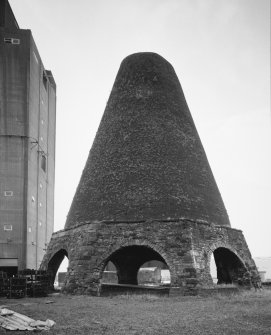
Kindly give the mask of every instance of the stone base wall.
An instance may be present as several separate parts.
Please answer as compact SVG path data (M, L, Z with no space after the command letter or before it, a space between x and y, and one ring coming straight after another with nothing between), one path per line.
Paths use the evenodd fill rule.
M64 287L64 291L75 294L85 294L100 295L101 281L104 268L109 260L121 250L128 247L144 247L155 255L159 255L167 265L170 271L172 291L178 289L183 294L194 294L201 288L213 286L210 271L210 263L211 255L218 249L227 251L229 255L234 255L236 264L241 264L240 273L236 271L233 276L236 282L241 285L250 285L251 279L259 280L258 272L243 235L241 231L223 226L183 219L179 220L132 222L109 222L87 223L74 228L61 231L54 233L49 244L46 254L41 265L41 269L50 269L56 272L56 264L59 264L59 258L63 253L68 255L69 265ZM121 257L119 257L118 263L121 269ZM137 270L132 268L132 272ZM134 249L125 249L129 251Z

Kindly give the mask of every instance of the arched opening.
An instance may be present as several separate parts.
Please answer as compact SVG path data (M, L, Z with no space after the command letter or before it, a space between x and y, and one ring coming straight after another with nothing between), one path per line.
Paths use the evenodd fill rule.
M122 247L116 251L108 258L103 275L102 282L106 283L106 276L110 275L112 280L116 283L120 284L135 285L151 285L149 284L158 285L163 285L161 271L165 269L168 273L166 277L168 285L168 278L170 278L169 269L163 257L158 252L147 246L140 246L134 245L132 246ZM110 273L111 271L115 273Z
M54 255L50 260L48 264L48 271L51 275L51 286L54 286L54 288L59 289L64 285L69 260L67 251L64 249L62 249L57 252Z
M245 275L247 271L245 266L238 256L234 253L228 249L223 247L220 247L213 251L213 257L211 257L210 266L211 275L214 283L221 284L238 284L243 285Z
M210 260L210 272L212 279L213 283L216 284L217 284L217 269L215 261L214 255L212 252Z

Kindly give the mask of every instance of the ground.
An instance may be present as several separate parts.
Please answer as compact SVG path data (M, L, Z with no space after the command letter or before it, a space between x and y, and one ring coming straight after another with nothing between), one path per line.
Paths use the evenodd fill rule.
M218 295L211 297L174 297L136 296L98 297L84 296L54 295L44 298L6 299L0 299L0 305L5 305L9 308L35 319L45 320L48 318L53 320L57 323L48 333L48 335L72 335L85 334L98 335L107 334L128 335L175 334L226 335L258 335L271 335L271 290L256 291L250 290L236 295L226 296ZM13 335L33 333L29 332L14 331L9 333ZM6 334L5 330L0 327L0 334Z

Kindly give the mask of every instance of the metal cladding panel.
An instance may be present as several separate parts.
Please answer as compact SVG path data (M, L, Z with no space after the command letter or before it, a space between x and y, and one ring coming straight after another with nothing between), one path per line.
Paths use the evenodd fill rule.
M40 94L40 84L42 76L42 70L43 66L36 48L35 48L32 35L30 39L29 59L30 63L29 72L29 104L28 113L29 117L28 126L28 135L30 139L28 157L28 165L27 188L28 192L27 203L27 233L26 240L27 248L26 263L28 268L37 268L37 254L39 249L38 234L39 222L42 220L41 215L42 217L39 204L43 202L40 192L45 192L39 188L39 183L41 183L40 177L43 173L40 167L40 107L41 103Z
M29 55L28 51L29 45L29 32L16 29L6 28L8 29L0 29L0 231L0 257L14 258L18 258L20 267L24 262L24 234L26 229L25 210L24 202L25 196L25 182L26 162L27 142L26 138L27 132L27 115L28 63ZM17 40L15 44L11 43L13 39Z
M56 90L55 83L50 83L48 89L49 98L48 101L48 127L47 140L48 146L47 144L48 149L47 170L48 175L47 182L47 211L46 218L47 216L46 229L46 243L48 244L52 235L54 226L54 195L55 173L55 145L56 123Z
M37 48L31 35L30 42L30 57L29 90L29 134L32 144L29 148L28 167L28 186L27 213L27 223L28 227L27 238L27 266L31 268L38 268L44 255L47 244L53 231L54 188L54 169L55 147L55 86L51 95L51 86ZM50 237L48 237L48 229L50 232Z
M65 227L69 228L78 224L98 220L127 221L155 219L186 218L211 222L221 225L230 226L229 219L191 115L178 79L172 66L162 57L153 53L138 53L128 57L122 62L103 116L69 212Z
M25 155L25 143L24 138L8 137L0 137L0 257L5 257L9 258L14 257L22 259L22 248L23 232L25 228L24 221L24 185L25 163L24 157Z
M50 111L49 104L55 105L55 85L51 72L50 79L44 80L44 73L46 73L30 31L11 28L0 28L0 145L1 149L0 156L0 201L0 256L19 258L19 268L38 268L44 253L45 248L48 241L47 214L50 213L49 219L50 233L53 229L53 225L54 177L54 149L55 125L49 127L49 114L52 113L52 122L55 122L55 107ZM48 156L53 162L53 166L50 162L50 171L42 169L42 157L46 157L46 167L48 163ZM5 190L14 192L11 198L3 196ZM53 93L49 98L50 82L53 81ZM12 225L12 230L3 230L8 225Z
M26 136L27 106L27 88L28 90L27 78L29 58L29 32L25 31L8 29L4 30L0 28L0 135ZM5 39L15 39L19 40L19 44L5 43Z
M0 267L13 266L17 267L18 265L18 259L16 258L0 258Z

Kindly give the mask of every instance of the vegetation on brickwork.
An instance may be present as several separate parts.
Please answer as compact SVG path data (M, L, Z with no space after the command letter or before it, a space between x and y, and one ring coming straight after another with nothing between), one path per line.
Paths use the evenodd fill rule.
M235 334L244 335L270 335L271 323L271 290L256 291L250 290L237 295L224 296L220 295L205 298L199 297L185 297L165 298L148 295L141 296L125 295L112 298L102 298L86 296L55 296L44 298L29 298L21 300L5 300L4 302L11 309L24 314L35 319L53 319L56 323L55 327L50 331L50 335L72 335L76 334L109 335L150 335L154 334L211 335ZM22 333L18 331L11 334L18 335ZM54 303L48 304L48 300Z

